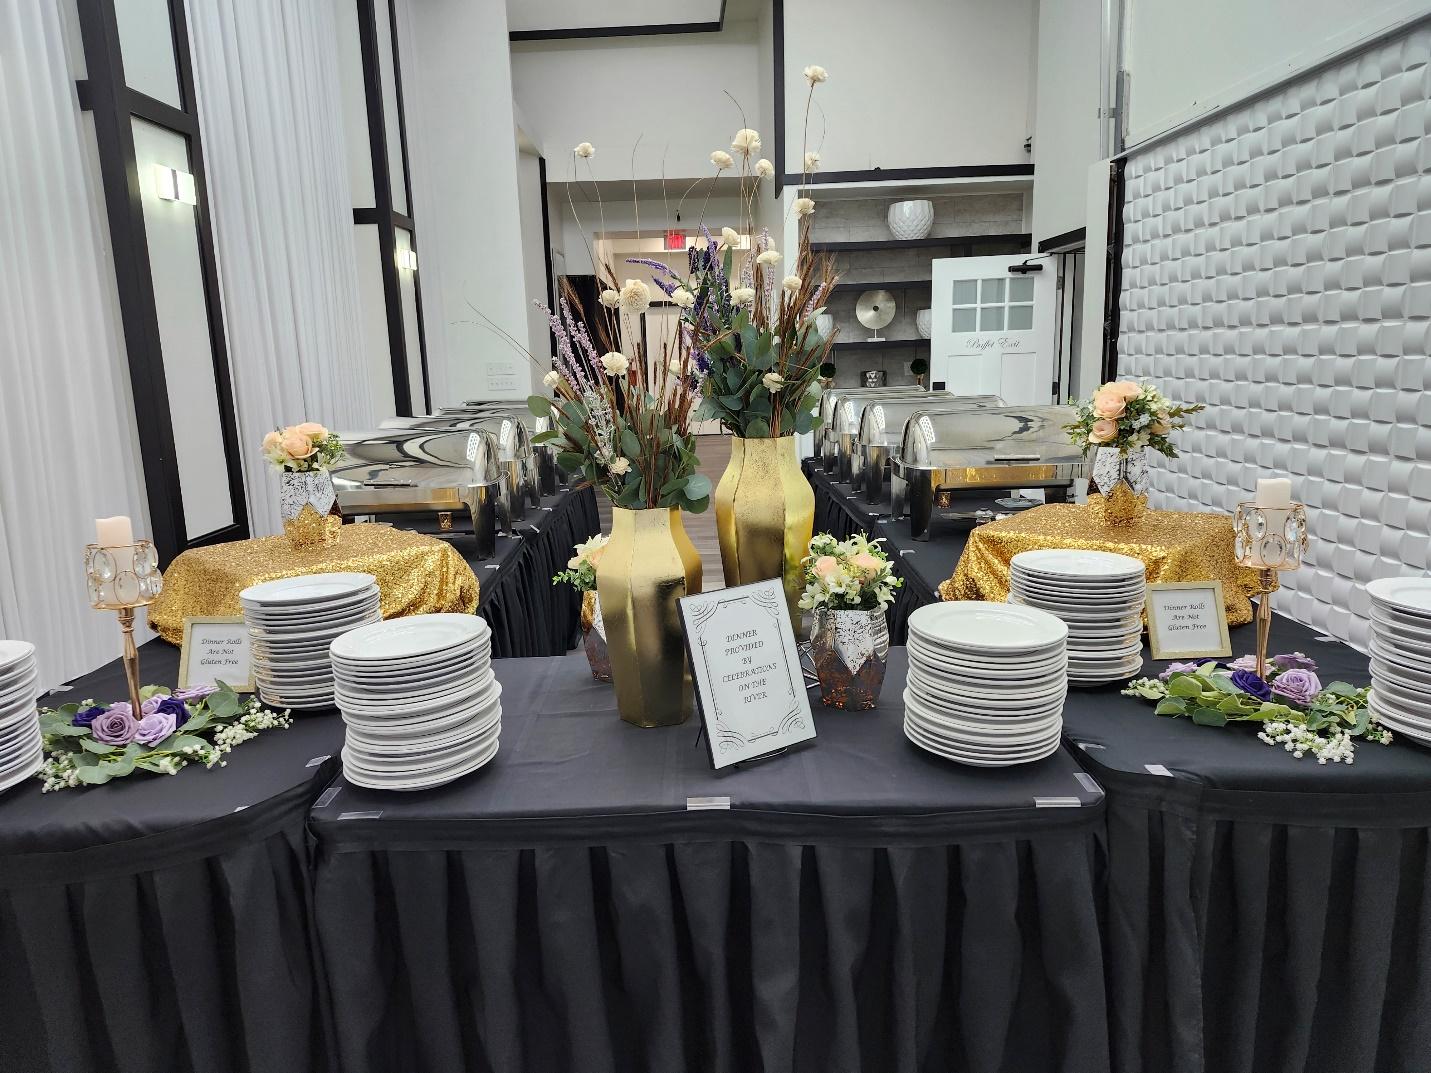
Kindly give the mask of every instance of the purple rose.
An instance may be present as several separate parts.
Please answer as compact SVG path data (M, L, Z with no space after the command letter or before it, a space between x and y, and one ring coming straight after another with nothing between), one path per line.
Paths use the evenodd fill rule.
M1243 692L1265 702L1271 698L1272 690L1268 683L1251 670L1239 669L1233 671L1230 679L1232 684Z
M77 712L73 718L72 722L75 727L89 727L97 716L102 714L107 710L102 706L92 706Z
M1247 654L1230 662L1227 666L1234 671L1243 671L1256 672L1256 659L1255 655Z
M1159 674L1159 680L1167 682L1173 675L1181 673L1195 673L1201 665L1199 662L1172 662L1164 671Z
M174 732L176 723L172 710L164 710L145 715L135 726L132 739L142 745L151 746L158 744Z
M180 701L192 701L204 698L216 691L217 687L213 685L197 685L182 689L174 690L170 696Z
M131 713L132 709L129 704L121 702L114 705L93 720L90 728L93 738L102 743L112 745L124 745L133 740L137 724Z
M1272 656L1272 663L1282 671L1295 670L1303 670L1315 672L1317 668L1316 662L1302 653L1298 652L1283 654Z
M1294 668L1285 671L1276 678L1271 685L1271 693L1301 705L1309 704L1316 695L1322 691L1322 686L1316 674L1310 670L1299 668Z

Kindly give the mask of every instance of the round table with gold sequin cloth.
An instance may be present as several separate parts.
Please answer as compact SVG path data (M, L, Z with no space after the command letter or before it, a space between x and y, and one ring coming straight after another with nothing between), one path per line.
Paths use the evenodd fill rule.
M1034 549L1073 548L1114 552L1138 558L1146 564L1148 583L1221 580L1229 625L1250 623L1253 614L1250 596L1257 593L1257 572L1234 562L1232 517L1226 514L1149 510L1137 522L1124 526L1103 525L1088 505L1048 504L973 529L952 577L939 587L944 600L1005 601L1010 591L1010 562L1017 553Z
M181 643L185 617L221 617L242 615L239 593L250 585L279 578L342 571L367 572L378 578L383 618L438 612L475 613L479 596L479 583L471 568L450 545L432 537L376 524L342 525L336 545L295 549L284 536L272 536L190 549L176 558L165 571L163 593L148 609L149 624L167 641Z

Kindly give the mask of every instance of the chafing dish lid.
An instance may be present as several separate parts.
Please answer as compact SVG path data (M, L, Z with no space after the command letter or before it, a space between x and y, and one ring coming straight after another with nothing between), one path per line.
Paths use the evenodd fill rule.
M1084 457L1063 426L1076 419L1076 409L1066 406L988 408L962 412L925 410L909 414L898 455L901 466L932 469L954 466L1006 465L1082 462Z
M939 400L940 393L935 393L935 402L905 398L870 400L865 405L860 420L857 442L863 445L889 445L901 436L905 422L911 414L920 411L944 413L975 409L1004 407L1004 400L994 395L952 396Z

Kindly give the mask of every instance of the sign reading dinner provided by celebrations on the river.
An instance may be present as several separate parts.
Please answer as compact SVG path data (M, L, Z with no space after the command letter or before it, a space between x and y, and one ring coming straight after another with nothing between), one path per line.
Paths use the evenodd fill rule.
M680 599L696 694L714 767L718 769L773 753L816 736L794 634L781 581L770 580Z

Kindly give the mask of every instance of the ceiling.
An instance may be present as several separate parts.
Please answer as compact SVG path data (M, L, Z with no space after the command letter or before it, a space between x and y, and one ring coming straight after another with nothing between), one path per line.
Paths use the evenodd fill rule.
M698 32L718 30L724 17L725 0L603 0L599 3L574 0L507 0L508 30L514 40L636 34Z

